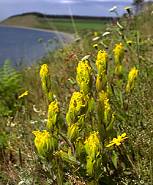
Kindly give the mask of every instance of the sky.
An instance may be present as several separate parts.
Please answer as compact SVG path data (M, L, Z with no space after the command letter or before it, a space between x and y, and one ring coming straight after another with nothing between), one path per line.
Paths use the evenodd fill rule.
M108 10L114 6L117 6L119 11L120 15L124 13L125 12L124 7L130 5L134 1L132 0L83 0L0 0L0 20L2 20L10 16L22 13L29 12L39 12L48 14L61 15L77 15L98 16L112 16L112 14Z

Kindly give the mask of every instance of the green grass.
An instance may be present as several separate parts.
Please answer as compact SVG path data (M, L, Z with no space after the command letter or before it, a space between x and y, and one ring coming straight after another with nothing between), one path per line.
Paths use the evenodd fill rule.
M68 19L57 19L59 18L53 19L47 19L39 18L40 25L37 27L41 27L45 29L51 29L61 31L70 32L75 33L76 31L80 32L81 31L90 30L94 30L99 31L103 29L105 27L106 23L106 22L98 20L82 20L76 19L72 20Z

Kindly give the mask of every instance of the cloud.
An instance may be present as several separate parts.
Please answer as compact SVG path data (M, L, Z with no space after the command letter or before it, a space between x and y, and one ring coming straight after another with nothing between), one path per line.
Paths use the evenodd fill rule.
M77 3L77 1L73 0L60 0L59 3L66 4L70 4Z

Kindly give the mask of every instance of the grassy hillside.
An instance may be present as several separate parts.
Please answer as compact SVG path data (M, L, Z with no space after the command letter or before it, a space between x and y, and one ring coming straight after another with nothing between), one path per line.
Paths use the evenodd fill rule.
M0 131L0 183L11 185L21 184L30 185L46 185L116 185L153 185L153 95L152 91L153 87L153 26L152 17L153 5L136 17L130 16L107 25L100 31L94 32L90 30L85 33L79 35L81 39L43 58L38 65L24 69L20 72L13 70L7 62L0 71L0 120L1 124Z
M24 15L14 16L7 19L1 22L1 24L6 25L21 26L39 28L48 29L74 33L78 31L87 30L101 30L107 22L109 20L101 20L92 18L85 19L77 17L72 20L70 17L64 17L60 16L59 18L57 17L45 16L39 16L36 14L26 14Z

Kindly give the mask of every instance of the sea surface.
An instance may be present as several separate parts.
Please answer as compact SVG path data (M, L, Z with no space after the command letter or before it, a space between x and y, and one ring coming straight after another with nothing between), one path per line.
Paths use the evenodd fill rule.
M2 66L5 60L9 59L15 67L16 66L28 66L37 61L47 54L49 51L53 51L57 49L63 46L61 45L68 41L68 39L66 35L61 33L52 32L26 28L20 28L5 26L0 26L0 66Z

